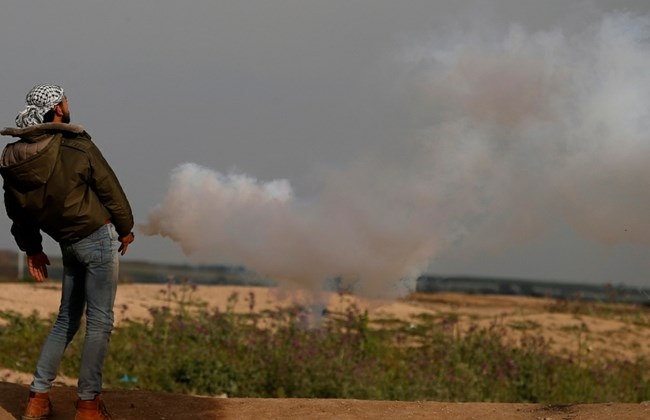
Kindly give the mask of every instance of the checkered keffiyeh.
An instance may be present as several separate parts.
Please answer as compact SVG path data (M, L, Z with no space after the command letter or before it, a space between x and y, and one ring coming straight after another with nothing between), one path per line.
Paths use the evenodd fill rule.
M26 96L26 108L16 118L16 124L19 128L23 128L34 125L43 123L43 116L63 100L65 94L62 88L57 85L46 84L34 86Z

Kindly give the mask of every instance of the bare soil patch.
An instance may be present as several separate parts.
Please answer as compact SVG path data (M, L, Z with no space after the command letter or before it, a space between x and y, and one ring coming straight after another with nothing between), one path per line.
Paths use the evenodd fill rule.
M142 391L117 391L107 390L104 395L107 406L116 420L125 419L151 420L156 419L285 419L289 420L316 419L337 419L346 420L369 419L530 419L539 420L543 419L638 420L650 418L650 404L543 405L539 404L471 403L374 401L323 399L227 399L197 397L185 395L154 393ZM0 382L0 420L21 418L28 392L27 386ZM70 419L74 417L75 389L70 387L55 387L51 394L55 411L52 420Z

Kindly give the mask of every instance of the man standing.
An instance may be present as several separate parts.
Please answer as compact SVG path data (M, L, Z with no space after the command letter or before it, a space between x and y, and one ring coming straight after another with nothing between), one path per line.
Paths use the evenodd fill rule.
M4 180L4 197L7 214L12 221L11 231L20 249L26 253L29 272L40 283L47 277L48 257L43 252L41 230L59 243L64 267L61 303L56 321L44 344L33 378L29 400L23 419L46 419L52 412L48 394L65 350L79 328L84 308L87 320L79 375L76 419L111 419L101 399L103 365L114 320L113 310L118 274L118 253L124 255L133 239L133 217L129 203L114 173L82 126L71 124L67 98L62 88L55 85L37 85L26 95L26 109L16 117L17 128L5 128L0 133L20 139L6 146L0 159L0 172Z

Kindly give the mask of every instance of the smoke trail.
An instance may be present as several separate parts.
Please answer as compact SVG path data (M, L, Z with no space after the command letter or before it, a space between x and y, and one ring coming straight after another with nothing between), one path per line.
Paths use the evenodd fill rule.
M151 214L147 224L139 227L145 235L157 234L168 237L178 243L186 254L196 254L214 260L216 255L222 261L243 262L260 273L279 280L284 284L314 288L320 287L325 279L341 276L351 283L366 277L376 279L379 283L359 284L357 289L372 292L371 284L381 284L389 293L388 285L406 274L433 253L431 249L425 248L426 236L422 234L412 237L404 235L402 227L395 218L396 210L370 211L368 199L377 201L377 205L384 205L375 197L363 197L363 193L354 198L355 193L336 188L312 200L302 202L294 198L289 184L285 179L264 183L243 175L224 175L191 163L178 166L172 174L170 187L166 198Z
M451 42L416 50L401 65L406 69L401 84L406 112L418 116L418 130L407 129L409 140L418 142L406 165L379 154L364 156L348 170L329 172L324 178L322 192L314 197L295 198L287 180L264 183L243 175L225 175L191 164L181 165L173 172L168 194L141 228L146 235L164 235L179 243L185 252L219 256L220 260L241 263L288 284L316 287L325 279L336 275L355 282L363 293L385 293L396 280L419 272L430 259L442 253L472 253L499 250L534 238L555 224L566 223L588 238L609 243L629 242L650 245L650 225L645 220L650 211L648 195L650 144L650 19L627 15L610 15L581 33L569 36L560 31L531 34L516 26L498 43L467 35Z

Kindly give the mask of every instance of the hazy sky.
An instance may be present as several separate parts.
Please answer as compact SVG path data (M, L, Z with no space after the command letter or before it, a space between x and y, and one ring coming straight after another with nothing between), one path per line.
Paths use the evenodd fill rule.
M326 197L371 197L358 206L370 220L392 191L419 184L422 175L435 179L431 194L442 194L435 200L422 200L427 211L441 206L435 226L455 226L450 230L431 228L431 239L463 233L431 244L426 233L416 247L428 256L430 273L469 274L648 285L650 230L636 212L649 206L642 187L620 193L628 176L616 177L618 187L609 188L607 175L592 185L589 161L562 162L537 152L542 131L553 137L552 144L567 151L587 151L577 155L620 160L609 170L626 172L625 159L650 157L641 128L616 123L616 118L628 118L626 106L634 105L635 123L650 118L650 98L627 92L626 80L645 80L633 70L650 59L647 15L650 9L648 0L567 1L563 0L344 0L263 0L217 1L117 0L109 2L65 0L6 2L0 14L0 125L12 127L28 90L36 83L60 83L68 94L73 122L84 125L113 167L129 197L138 223L145 223L151 210L165 198L172 169L187 161L223 174L236 171L264 182L286 179L294 196L313 203L332 202L321 198L324 191L337 191ZM526 128L509 118L518 103L503 96L538 82L537 70L548 62L541 51L550 52L554 69L541 75L568 73L573 86L588 78L588 63L600 63L599 74L607 74L608 61L589 51L619 51L608 44L612 30L626 56L609 55L622 69L604 85L590 81L574 95L559 93L528 113ZM440 166L465 168L465 157L458 152L439 152L446 132L457 143L464 139L462 132L493 145L497 139L524 136L528 145L513 153L479 152L472 142L473 164L484 161L488 175L504 188L480 184L479 203L467 203L448 191L469 191L461 174L454 173L446 185ZM618 157L606 143L584 149L570 142L584 134L601 132L592 124L583 124L584 131L556 128L567 121L550 116L557 109L572 110L578 105L586 119L612 120L603 141L622 139L625 153ZM179 262L192 261L170 239L138 234L127 258ZM578 180L560 194L532 186L561 183L546 177L550 173L566 175ZM219 261L244 255L221 249L205 251L199 261ZM594 225L612 224L641 233L628 237L595 231ZM6 215L0 218L0 248L14 248ZM591 86L622 105L611 110L589 95ZM528 208L512 214L490 204L481 208L484 199ZM458 68L464 69L459 87L444 88ZM508 228L500 213L517 224L503 238L495 231ZM646 180L644 173L633 164L629 179ZM201 214L205 227L226 221ZM566 196L575 197L576 203L548 206ZM448 104L459 98L471 98L469 107ZM611 201L623 204L608 212L598 211ZM438 156L429 160L420 157L433 146ZM58 246L48 240L45 251L58 255ZM370 178L381 185L374 196L369 192ZM554 89L544 81L536 97ZM512 179L524 176L526 183L509 187ZM320 206L311 216L330 217ZM519 68L509 77L507 59ZM589 36L601 36L604 41L590 45ZM414 219L421 224L429 213L423 212ZM599 214L594 220L581 218L594 211ZM610 27L601 22L617 15ZM391 226L395 212L385 212ZM522 66L519 47L528 58ZM585 101L570 105L573 95ZM496 173L489 167L512 168ZM409 224L406 235L418 230ZM629 214L630 225L619 218ZM431 174L424 168L439 165ZM629 20L632 33L624 31Z

